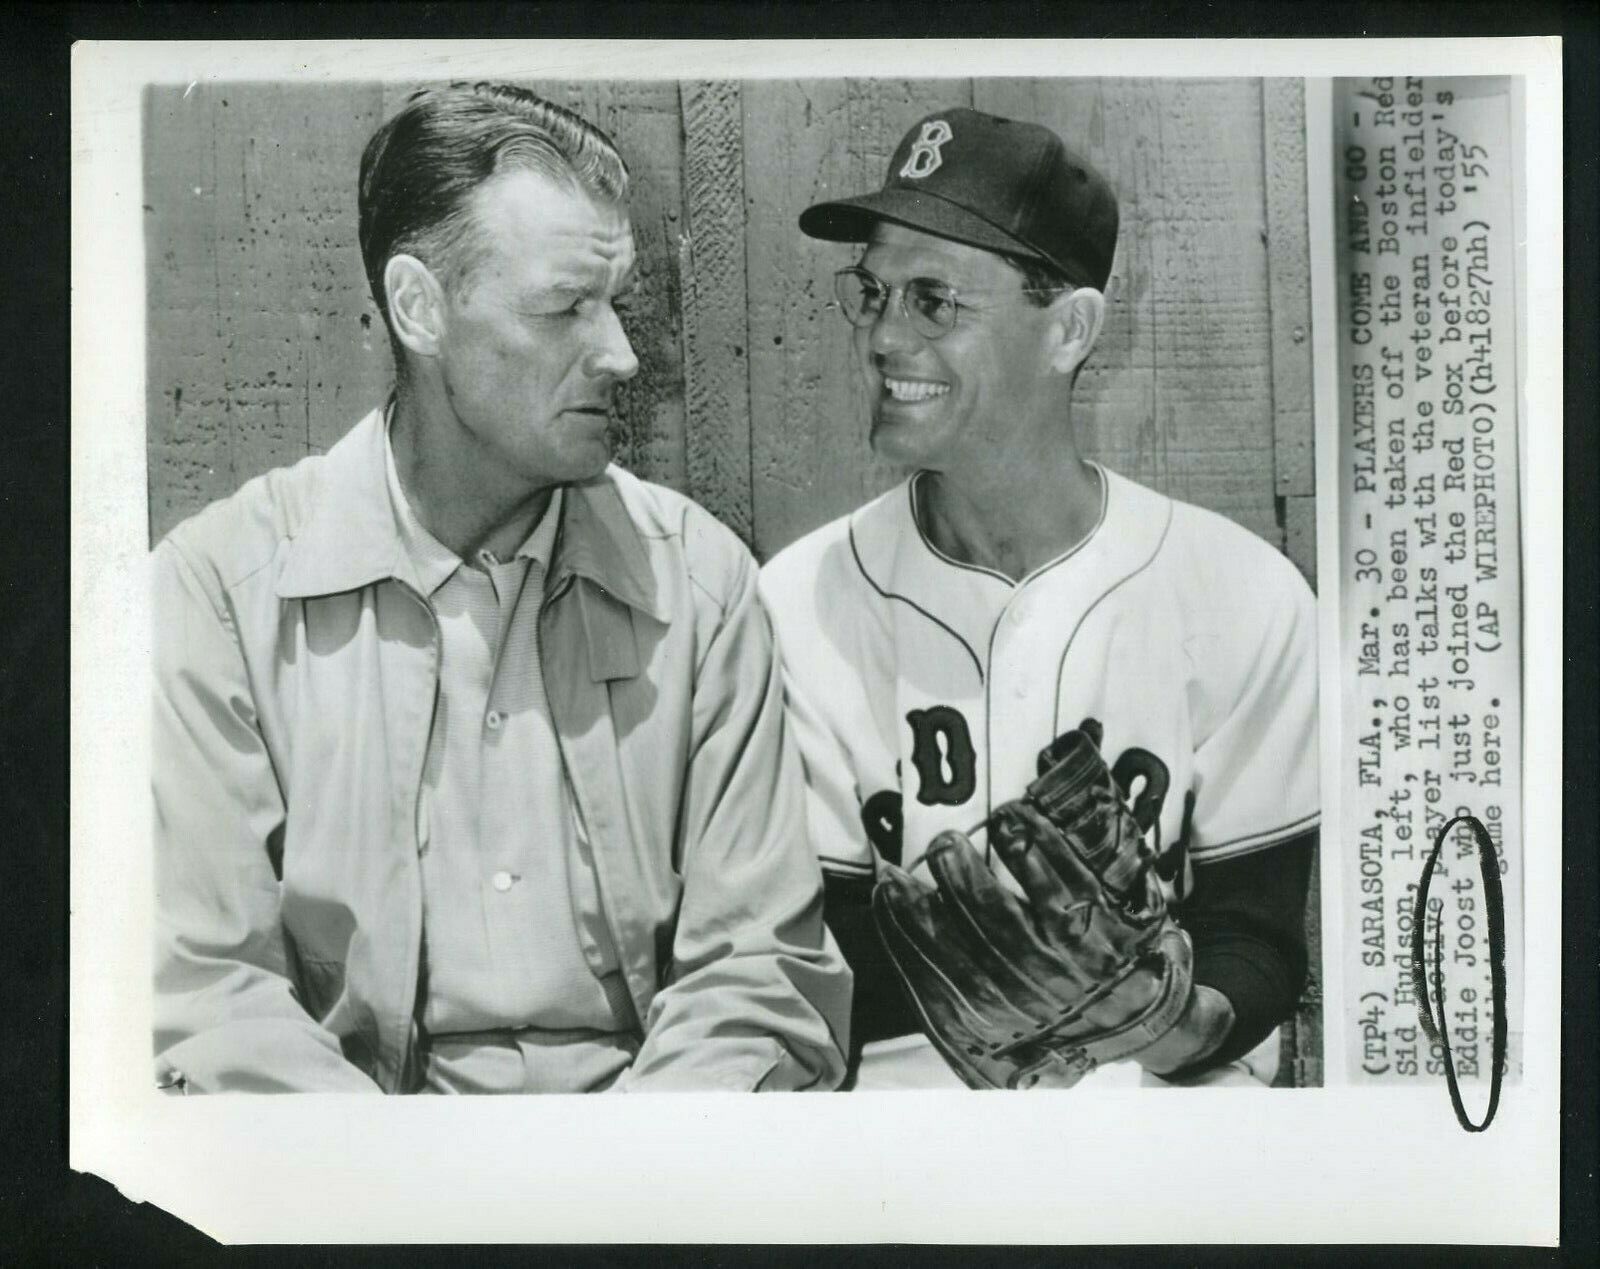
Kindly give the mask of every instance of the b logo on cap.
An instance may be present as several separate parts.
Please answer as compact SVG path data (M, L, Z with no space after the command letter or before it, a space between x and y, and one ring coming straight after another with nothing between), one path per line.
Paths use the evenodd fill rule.
M952 139L952 132L945 120L933 120L923 124L920 136L913 146L909 157L898 174L904 178L917 179L927 177L942 165L941 147Z

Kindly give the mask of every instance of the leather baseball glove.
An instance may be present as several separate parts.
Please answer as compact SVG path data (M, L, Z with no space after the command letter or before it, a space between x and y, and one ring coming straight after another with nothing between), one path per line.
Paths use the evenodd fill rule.
M991 843L1024 892L1019 899L993 874L965 833L943 832L930 845L925 857L936 886L885 863L872 900L880 934L928 1036L957 1074L974 1088L1069 1087L1103 1062L1160 1054L1162 1071L1195 1060L1221 1044L1232 1018L1224 997L1195 1009L1190 937L1174 922L1153 868L1154 854L1099 751L1099 726L1091 721L1059 738L1039 757L1040 776L1021 799L1000 806L987 823Z

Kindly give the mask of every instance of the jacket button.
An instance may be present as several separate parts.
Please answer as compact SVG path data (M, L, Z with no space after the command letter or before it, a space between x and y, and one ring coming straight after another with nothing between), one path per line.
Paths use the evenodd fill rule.
M492 730L498 730L502 724L505 716L497 710L491 710L486 717L486 725Z
M490 881L495 891L504 892L509 891L515 880L512 874L506 871L501 871L494 874Z

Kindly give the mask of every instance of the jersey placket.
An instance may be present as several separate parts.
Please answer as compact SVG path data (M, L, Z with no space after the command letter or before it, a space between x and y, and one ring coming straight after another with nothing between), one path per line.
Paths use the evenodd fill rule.
M1051 739L1055 713L1054 669L1060 636L1056 622L1043 617L1044 598L1039 578L1030 578L1015 586L996 616L990 642L986 675L985 750L990 803L986 810L1021 796L1037 773L1037 753Z
M1145 748L1165 764L1172 785L1160 808L1159 844L1171 844L1182 831L1184 796L1193 778L1183 655L1148 619L1129 624L1114 620L1118 610L1100 602L1125 576L1117 558L1091 543L1087 552L1066 556L1024 580L997 625L991 677L991 768L999 802L1018 795L1037 774L1037 754L1049 742L1092 717L1104 727L1103 758L1111 766L1130 745Z

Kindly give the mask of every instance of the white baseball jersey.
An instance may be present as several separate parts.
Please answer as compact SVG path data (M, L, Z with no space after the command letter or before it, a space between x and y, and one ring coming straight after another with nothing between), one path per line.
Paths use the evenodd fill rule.
M912 869L938 831L970 828L1036 778L1039 750L1090 717L1104 726L1103 755L1114 771L1164 768L1170 783L1151 830L1163 852L1182 841L1192 865L1234 857L1301 836L1318 824L1316 621L1311 591L1291 563L1250 532L1213 513L1169 498L1103 469L1101 517L1085 541L1014 584L1004 575L945 557L919 530L918 476L788 547L764 568L760 586L776 629L784 665L789 713L805 757L811 830L825 871L866 877L875 871L875 852ZM874 1072L892 1066L890 1085L956 1084L923 1040L868 1045L858 1087L873 1087ZM1276 1067L1276 1033L1245 1063L1259 1078ZM1123 1073L1102 1083L1138 1082L1137 1067Z

